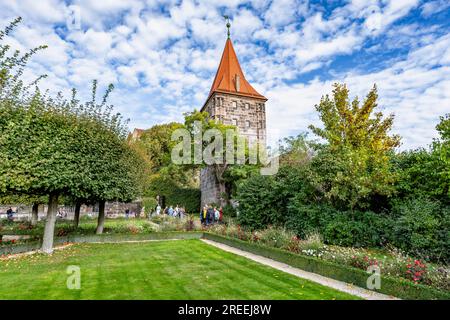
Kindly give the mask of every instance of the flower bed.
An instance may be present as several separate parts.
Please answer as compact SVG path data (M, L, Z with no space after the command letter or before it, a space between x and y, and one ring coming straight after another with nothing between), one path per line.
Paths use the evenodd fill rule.
M320 258L298 254L278 248L270 247L266 245L248 240L242 240L212 233L204 233L204 238L229 245L243 250L285 263L294 267L348 283L361 287L366 287L366 282L369 274L362 270L354 267L338 264L334 262L324 260ZM450 299L450 293L447 291L440 290L427 286L415 283L405 279L385 275L381 275L381 289L376 291L404 299Z
M409 257L400 251L394 248L389 248L385 250L332 246L323 244L318 234L313 234L305 239L300 239L294 234L283 229L275 228L269 228L265 230L250 232L243 229L237 225L229 224L228 226L222 225L217 225L210 227L207 231L224 236L237 239L248 242L260 244L270 247L277 248L303 256L315 258L320 260L334 263L366 271L368 267L374 265L379 267L382 275L402 279L412 284L419 284L428 286L445 291L450 291L450 268L447 266L443 266L427 263L421 260Z

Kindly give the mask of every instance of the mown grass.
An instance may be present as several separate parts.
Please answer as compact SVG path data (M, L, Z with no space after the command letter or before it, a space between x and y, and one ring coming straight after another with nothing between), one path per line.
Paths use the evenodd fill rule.
M77 244L65 249L56 251L50 256L38 254L0 261L0 299L356 299L356 297L282 272L210 246L198 240L180 240L139 243L98 244ZM81 270L81 290L68 290L66 284L68 275L65 269L70 265L78 265Z

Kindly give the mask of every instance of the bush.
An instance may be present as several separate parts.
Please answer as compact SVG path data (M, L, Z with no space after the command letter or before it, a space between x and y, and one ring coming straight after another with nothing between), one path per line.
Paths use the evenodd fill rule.
M328 222L323 231L324 238L327 243L343 246L366 247L376 247L382 245L386 240L385 232L388 224L386 218L383 214L378 214L368 211L366 212L353 212L354 218L350 212L341 212L334 216L332 220Z
M233 218L237 216L237 210L231 205L227 205L223 207L223 215L226 217L231 217Z
M303 196L297 196L291 200L288 207L288 213L286 221L286 228L295 231L297 235L303 237L318 230L320 231L324 229L328 222L333 220L333 218L338 212L331 206L323 204L316 204L312 205L308 204L304 204Z
M258 237L260 242L272 247L281 248L286 247L289 243L291 239L294 235L293 233L283 229L279 228L270 227L266 229L258 232Z
M450 238L449 234L450 226L450 208L442 205L439 202L424 198L417 198L413 199L409 199L397 204L392 210L397 217L393 230L393 241L396 246L416 256L422 257L427 260L438 260L448 262L450 257Z
M165 206L174 205L172 206L178 205L185 208L187 213L195 213L199 212L200 207L201 191L197 188L191 188L179 186L177 183L169 179L167 179L162 176L157 176L151 179L149 188L146 192L146 196L156 198L157 195L163 196L165 199Z
M239 210L238 222L253 229L261 229L270 224L279 224L282 220L282 216L278 209L278 205L281 199L273 191L275 187L275 179L271 176L254 175L238 186L237 194L237 198L239 202L238 212Z
M290 202L286 224L286 228L295 231L297 235L304 238L309 234L317 232L323 235L324 241L329 244L334 244L348 246L365 247L363 246L374 247L386 243L390 236L390 221L386 215L382 214L377 214L370 211L365 212L363 211L339 211L326 204L319 204L313 205L303 204L302 197L296 197Z
M239 184L236 193L236 198L240 204L238 208L239 214L238 219L239 223L252 229L263 229L270 225L283 226L286 222L289 200L297 194L301 194L303 199L308 199L309 187L305 179L306 171L305 167L286 167L280 167L280 169L276 176L263 176L256 174Z
M157 205L158 204L156 198L146 197L144 199L143 197L142 203L144 207L145 215L148 216L153 213Z

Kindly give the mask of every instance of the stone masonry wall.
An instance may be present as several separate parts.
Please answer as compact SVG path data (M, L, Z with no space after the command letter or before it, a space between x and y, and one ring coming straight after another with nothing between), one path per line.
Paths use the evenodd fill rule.
M202 110L208 112L212 119L216 119L223 123L237 126L240 134L248 138L251 142L260 141L265 147L266 139L266 121L265 104L264 100L248 97L230 94L214 93ZM220 194L218 184L212 166L202 170L200 175L201 201L202 205L213 203L220 203Z

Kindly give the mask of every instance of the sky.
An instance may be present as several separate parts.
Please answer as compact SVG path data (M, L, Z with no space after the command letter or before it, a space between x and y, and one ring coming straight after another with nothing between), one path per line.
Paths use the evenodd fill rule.
M347 83L352 98L356 96L362 100L375 83L378 88L380 109L386 114L395 114L393 133L402 135L402 150L428 146L437 135L435 128L440 116L450 112L450 0L419 1L415 0L350 1L244 0L205 1L139 0L66 1L60 0L0 0L0 28L19 15L24 21L5 41L23 52L44 43L50 47L34 56L24 75L29 81L42 74L48 74L39 86L52 92L61 91L68 96L73 86L85 98L89 97L92 79L97 79L102 90L111 82L115 87L109 102L115 105L115 110L130 119L129 128L148 128L155 124L183 120L183 113L201 108L207 97L226 41L226 28L223 15L229 15L231 20L231 37L246 78L258 91L269 99L266 104L268 139L271 144L280 138L307 131L308 124L321 126L315 107L322 95L331 93L333 82Z

